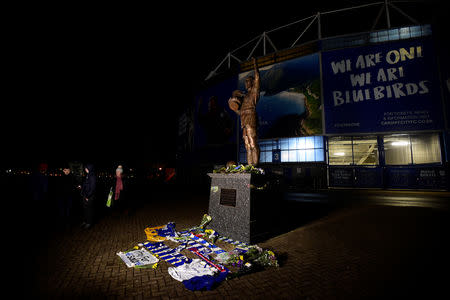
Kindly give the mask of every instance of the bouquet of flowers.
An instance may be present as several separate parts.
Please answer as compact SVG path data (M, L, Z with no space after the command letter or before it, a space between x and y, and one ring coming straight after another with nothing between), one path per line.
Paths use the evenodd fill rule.
M225 174L234 173L245 173L260 174L264 174L264 170L260 168L257 168L252 165L247 165L245 166L241 164L239 165L231 165L227 167L223 167L219 169L213 171L213 173L227 173Z

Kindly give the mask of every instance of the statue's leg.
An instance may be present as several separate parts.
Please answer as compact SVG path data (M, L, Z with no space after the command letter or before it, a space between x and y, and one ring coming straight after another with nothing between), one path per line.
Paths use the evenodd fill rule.
M247 127L244 127L243 132L243 138L245 147L247 154L247 163L248 165L252 165L253 163L253 159L252 150L250 146L250 140L248 136L248 134Z
M250 126L246 128L247 130L247 137L249 142L249 146L251 150L250 152L252 157L251 162L252 160L252 165L256 165L259 163L259 159L260 151L259 146L257 142L257 135L256 128L250 127Z

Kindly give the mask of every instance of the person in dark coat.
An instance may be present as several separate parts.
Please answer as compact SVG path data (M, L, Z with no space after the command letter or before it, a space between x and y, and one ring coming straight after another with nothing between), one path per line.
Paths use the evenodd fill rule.
M85 168L86 175L83 183L81 187L81 194L82 198L84 215L84 219L82 225L83 228L86 229L90 228L92 226L94 219L94 206L96 187L96 176L94 170L94 166L91 164L87 164Z
M76 185L75 183L75 179L73 175L69 166L65 165L63 168L63 173L60 178L60 182L58 199L59 215L62 221L66 221L66 222L70 221L72 206L74 195Z

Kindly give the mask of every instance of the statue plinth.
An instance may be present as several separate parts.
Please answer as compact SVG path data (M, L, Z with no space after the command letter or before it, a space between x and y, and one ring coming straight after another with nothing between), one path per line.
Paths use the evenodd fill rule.
M209 226L221 235L229 237L236 240L248 243L253 243L255 239L265 234L270 226L270 214L278 212L273 211L273 207L279 207L273 204L279 201L271 197L271 193L253 188L254 181L260 181L263 175L259 175L240 173L231 174L217 173L207 173L211 179L211 183L208 214L213 218Z

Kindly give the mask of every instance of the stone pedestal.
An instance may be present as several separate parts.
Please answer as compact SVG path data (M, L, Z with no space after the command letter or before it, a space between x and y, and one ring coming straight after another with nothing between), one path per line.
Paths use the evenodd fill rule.
M270 225L271 221L269 216L271 213L278 214L273 209L276 205L272 205L278 201L269 195L272 195L264 190L258 190L252 187L255 179L261 179L261 175L243 174L235 174L207 173L211 179L211 183L208 214L213 218L209 227L217 231L220 235L229 237L236 240L248 243L252 243L255 239L267 230L263 225Z

